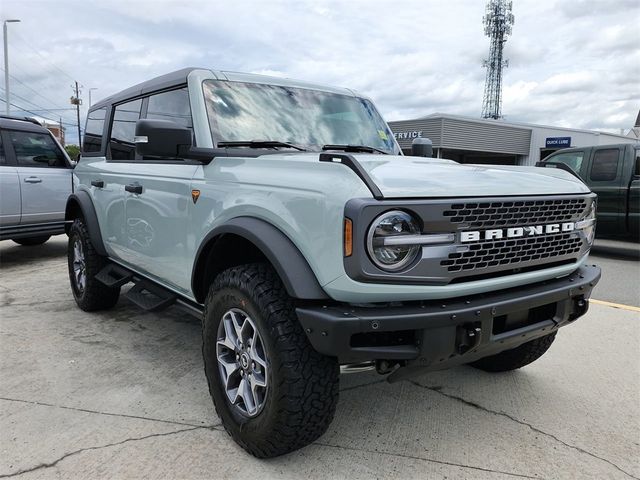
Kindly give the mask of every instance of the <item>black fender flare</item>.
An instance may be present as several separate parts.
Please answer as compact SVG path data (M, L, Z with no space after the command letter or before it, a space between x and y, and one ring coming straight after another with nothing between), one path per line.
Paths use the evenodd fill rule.
M65 211L65 217L67 233L70 226L70 221L78 217L78 210L83 218L89 232L90 239L93 246L98 254L104 256L108 256L102 238L100 229L94 205L88 193L82 190L71 193L67 201Z
M224 224L215 228L207 234L201 243L197 251L193 268L191 282L192 290L198 302L202 303L206 294L199 282L203 282L209 251L213 248L217 238L225 234L232 234L237 235L252 243L260 250L273 266L281 279L289 295L298 299L310 299L321 300L329 298L320 285L313 271L303 255L291 240L280 230L268 222L252 217L235 217Z

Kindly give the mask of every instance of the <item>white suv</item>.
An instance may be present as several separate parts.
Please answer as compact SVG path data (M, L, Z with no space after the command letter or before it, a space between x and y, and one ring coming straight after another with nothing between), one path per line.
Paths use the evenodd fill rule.
M10 239L22 245L38 245L44 243L53 235L63 234L66 201L72 190L72 173L73 165L66 153L49 131L32 118L0 117L0 240Z

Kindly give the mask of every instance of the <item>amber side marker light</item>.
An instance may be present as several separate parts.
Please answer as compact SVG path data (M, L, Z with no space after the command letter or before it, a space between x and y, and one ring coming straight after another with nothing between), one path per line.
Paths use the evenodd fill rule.
M344 257L348 257L352 255L353 245L353 231L352 220L348 218L344 218Z

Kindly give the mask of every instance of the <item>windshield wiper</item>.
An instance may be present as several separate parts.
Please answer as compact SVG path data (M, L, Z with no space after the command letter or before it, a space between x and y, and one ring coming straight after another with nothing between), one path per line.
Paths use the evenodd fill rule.
M322 147L322 150L341 150L347 152L358 152L375 153L388 154L388 152L374 147L363 145L341 144L327 144Z
M306 149L297 145L290 143L278 141L264 140L253 140L251 141L230 141L218 142L217 145L219 147L239 147L262 148L274 148L281 147L292 148L301 151L307 151Z

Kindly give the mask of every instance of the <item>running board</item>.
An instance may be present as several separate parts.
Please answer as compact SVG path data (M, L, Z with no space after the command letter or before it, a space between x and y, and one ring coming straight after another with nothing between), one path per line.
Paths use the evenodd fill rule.
M142 281L135 283L133 287L125 294L125 297L142 309L146 311L152 312L164 309L170 306L176 302L178 296L171 292L150 282L142 280Z
M98 272L95 277L99 281L109 288L118 288L133 280L133 276L132 273L116 264L110 263Z

